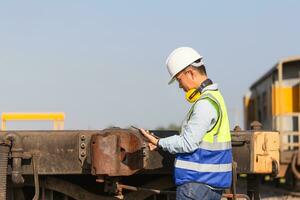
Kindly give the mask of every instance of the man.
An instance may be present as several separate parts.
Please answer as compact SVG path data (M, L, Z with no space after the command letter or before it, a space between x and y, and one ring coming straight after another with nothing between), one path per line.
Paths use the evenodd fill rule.
M231 141L228 117L226 107L222 96L218 89L218 86L211 81L207 76L205 67L202 61L202 56L192 48L186 47L181 47L174 50L169 56L166 62L167 67L171 77L170 84L176 79L180 86L186 93L186 97L189 102L193 103L182 124L180 135L175 135L167 138L157 139L149 132L142 129L140 130L149 141L150 150L157 147L176 155L174 176L177 187L176 198L182 200L186 199L209 200L221 199L223 190L231 186L232 172L232 162Z

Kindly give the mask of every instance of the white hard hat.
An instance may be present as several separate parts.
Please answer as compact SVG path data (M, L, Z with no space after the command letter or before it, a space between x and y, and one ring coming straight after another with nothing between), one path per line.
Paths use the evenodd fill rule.
M166 61L167 68L169 73L171 77L171 79L168 84L171 84L175 79L176 74L183 70L185 68L192 64L196 61L200 59L201 61L202 57L198 52L193 49L189 47L181 47L176 49L168 56L168 57ZM195 66L199 66L203 65L202 60L201 62L196 64Z

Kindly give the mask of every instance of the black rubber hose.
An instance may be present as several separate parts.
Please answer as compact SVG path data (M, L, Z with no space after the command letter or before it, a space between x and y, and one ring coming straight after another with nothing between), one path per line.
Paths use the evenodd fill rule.
M6 200L7 176L8 156L8 155L10 147L6 145L1 145L0 143L0 200Z

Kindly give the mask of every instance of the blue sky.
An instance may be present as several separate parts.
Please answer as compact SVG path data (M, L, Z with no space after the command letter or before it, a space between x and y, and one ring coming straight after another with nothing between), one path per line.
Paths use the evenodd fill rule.
M300 54L300 8L299 1L200 1L14 1L0 2L0 67L1 71L0 86L1 93L0 102L0 112L48 112L61 111L66 113L66 129L102 129L110 125L124 127L132 124L151 129L161 126L167 126L172 123L179 125L191 105L184 100L184 93L178 88L178 84L167 86L169 77L165 65L165 59L173 49L182 46L191 46L203 55L209 77L218 84L226 100L232 128L236 124L243 124L242 98L251 84L276 63L280 58Z

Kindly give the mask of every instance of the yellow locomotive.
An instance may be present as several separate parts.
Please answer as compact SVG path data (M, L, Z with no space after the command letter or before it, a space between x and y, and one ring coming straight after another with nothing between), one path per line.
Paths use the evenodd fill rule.
M299 137L300 133L300 85L299 87L300 79L300 56L295 56L282 59L266 73L251 85L249 92L244 97L244 113L245 129L249 128L251 122L256 120L262 122L264 130L276 130L280 132L280 170L279 177L283 177L289 168L297 179L300 179L300 174L297 169L300 164L300 153L299 149L300 143Z

